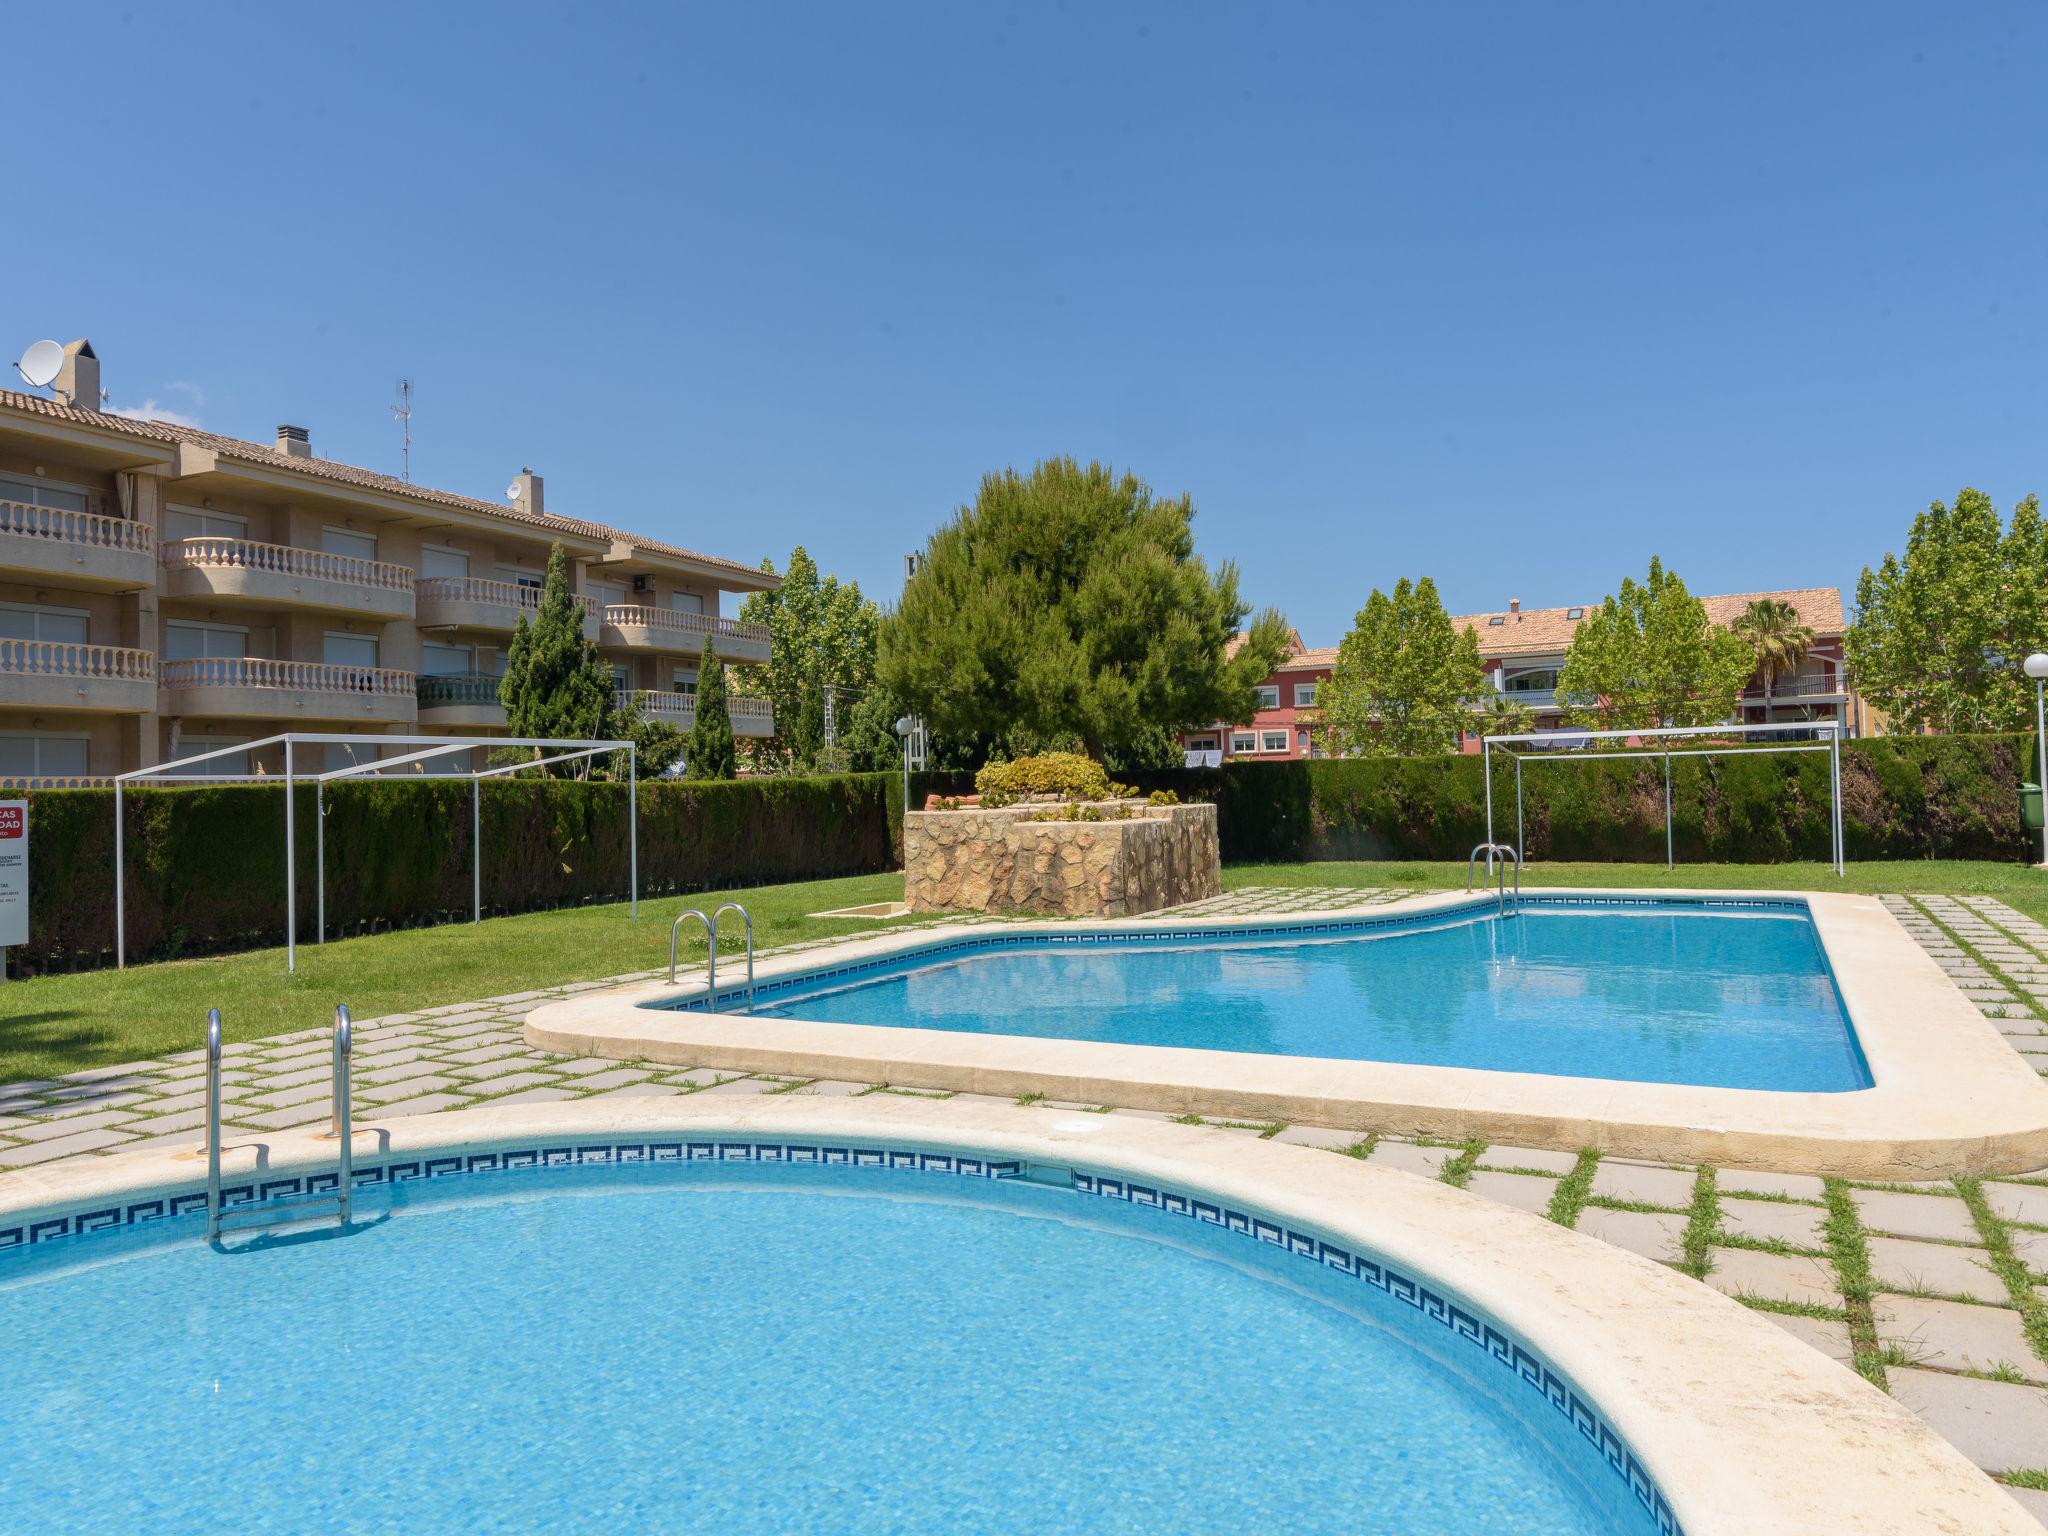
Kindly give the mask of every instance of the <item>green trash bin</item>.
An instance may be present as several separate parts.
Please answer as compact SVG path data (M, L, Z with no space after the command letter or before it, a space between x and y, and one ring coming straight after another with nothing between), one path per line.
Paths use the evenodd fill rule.
M2039 832L2043 827L2043 800L2042 787L2037 783L2025 782L2020 787L2021 805L2023 824L2026 830Z

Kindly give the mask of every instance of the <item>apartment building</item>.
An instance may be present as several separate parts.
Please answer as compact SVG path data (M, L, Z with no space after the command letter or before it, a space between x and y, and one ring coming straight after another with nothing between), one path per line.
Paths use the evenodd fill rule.
M1810 588L1710 596L1702 599L1710 623L1730 626L1759 598L1787 601L1814 635L1814 643L1796 671L1766 687L1761 676L1751 678L1740 700L1739 719L1748 724L1838 721L1850 736L1873 733L1880 724L1853 690L1846 666L1844 612L1839 588ZM1532 709L1535 730L1565 726L1555 689L1575 629L1595 604L1528 610L1512 599L1505 610L1453 617L1453 625L1474 631L1490 688ZM1237 724L1221 722L1181 737L1189 766L1212 764L1227 758L1279 760L1323 755L1325 749L1314 728L1315 691L1335 666L1336 647L1309 648L1294 634L1292 654L1259 689L1258 709L1249 722ZM1480 734L1468 732L1462 749L1479 752Z
M1277 760L1324 755L1312 727L1317 687L1328 677L1338 655L1335 647L1311 648L1304 646L1298 632L1289 631L1292 653L1258 689L1258 706L1250 721L1242 724L1218 722L1206 730L1187 733L1181 739L1188 766L1213 766L1227 757Z
M754 567L546 510L542 477L521 470L504 505L441 491L315 456L307 429L282 425L268 446L63 403L100 401L99 358L85 341L69 346L53 399L0 389L0 780L16 782L105 776L293 730L363 734L504 734L497 684L516 621L535 610L551 546L565 548L588 635L612 669L619 697L686 728L692 716L697 665L707 640L734 663L733 729L766 736L774 725L767 701L746 695L744 664L768 659L766 629L720 617L720 594L768 590L777 580ZM271 771L278 765L230 755L194 772Z
M1844 609L1839 588L1825 587L1714 595L1701 598L1709 622L1731 627L1756 600L1776 599L1790 604L1815 641L1796 671L1766 687L1762 676L1751 677L1741 697L1737 719L1747 724L1837 721L1853 736L1871 729L1868 713L1850 685L1846 664ZM1597 604L1527 610L1513 598L1504 610L1455 616L1452 624L1474 631L1492 689L1532 709L1536 730L1564 726L1556 695L1557 678L1578 625ZM1465 743L1466 751L1480 750L1476 732Z

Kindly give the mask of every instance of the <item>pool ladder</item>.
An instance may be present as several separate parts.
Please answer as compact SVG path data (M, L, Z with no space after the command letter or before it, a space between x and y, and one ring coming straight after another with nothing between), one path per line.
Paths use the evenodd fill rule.
M348 1007L337 1004L333 1025L331 1134L338 1143L337 1183L334 1191L223 1211L221 1192L221 1083L222 1061L221 1018L219 1008L209 1009L206 1048L207 1241L211 1242L226 1232L244 1231L334 1215L342 1227L350 1221L353 1174L351 1078L352 1022Z
M1520 858L1513 846L1500 843L1482 842L1474 847L1468 859L1467 895L1473 892L1475 866L1482 855L1487 856L1490 874L1494 880L1498 915L1503 916L1519 912L1519 888ZM1511 864L1514 872L1511 901L1507 881L1507 869Z
M755 1004L755 960L753 927L750 914L744 906L736 902L729 901L719 906L709 918L699 909L684 909L672 923L668 983L672 987L677 983L679 932L686 919L694 917L706 928L707 941L706 1011L717 1011L716 968L719 918L728 910L738 912L745 926L747 1007L750 1012Z

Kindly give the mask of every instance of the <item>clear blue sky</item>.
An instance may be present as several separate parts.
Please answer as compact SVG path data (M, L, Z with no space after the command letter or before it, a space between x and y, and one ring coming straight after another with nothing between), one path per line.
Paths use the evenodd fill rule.
M550 505L750 561L806 543L824 566L892 599L901 559L994 468L1059 453L1101 458L1196 499L1203 554L1240 563L1248 597L1280 606L1313 643L1335 643L1372 585L1432 573L1455 609L1598 598L1658 551L1699 591L1842 583L1901 539L1915 509L1970 482L2001 503L2048 484L2046 7L2018 5L1137 6L1070 4L607 6L16 6L8 17L7 235L0 243L0 349L90 335L117 405L175 410L214 430L266 440L279 420L307 424L317 453L396 471L395 378L416 378L415 478L493 499L522 464L546 475Z

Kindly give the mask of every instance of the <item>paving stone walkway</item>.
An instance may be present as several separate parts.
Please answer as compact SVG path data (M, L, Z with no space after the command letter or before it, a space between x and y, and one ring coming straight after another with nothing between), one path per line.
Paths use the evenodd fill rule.
M1438 1179L1558 1222L1682 1270L1736 1298L1894 1394L2001 1481L2048 1526L2048 1170L2015 1178L1894 1185L1665 1165L1475 1142L1451 1145L1366 1136L1313 1126L1215 1122L1237 1133L1316 1147ZM643 973L359 1022L354 1078L358 1120L366 1123L481 1104L614 1096L904 1093L888 1085L795 1079L546 1054L524 1044L520 1022L542 1000L652 976ZM0 1087L0 1170L107 1152L199 1147L203 1133L203 1053L194 1049L163 1058ZM2048 1073L2048 929L1992 898L1895 897L1885 905L2038 1069ZM318 1028L225 1049L223 1104L231 1134L314 1124L329 1115L330 1034ZM1406 891L1252 888L1179 909L1172 916L1251 915L1381 905ZM1043 1107L1167 1118L1154 1112L1037 1099Z

